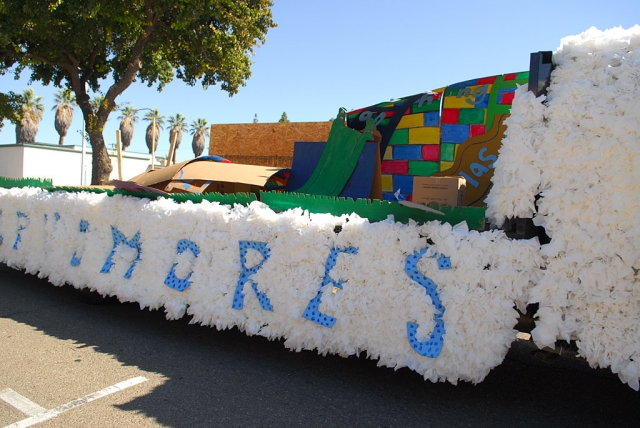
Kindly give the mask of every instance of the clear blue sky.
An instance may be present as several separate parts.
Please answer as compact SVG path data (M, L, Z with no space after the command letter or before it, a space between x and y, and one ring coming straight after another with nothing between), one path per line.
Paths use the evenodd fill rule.
M251 123L256 113L260 122L277 122L284 111L291 122L326 121L335 116L339 108L355 109L394 98L415 94L473 78L528 70L530 53L545 50L556 50L562 37L578 34L593 26L602 30L618 26L627 28L640 23L640 0L534 0L530 2L507 1L351 0L274 0L273 15L278 26L268 32L266 44L255 50L251 77L237 95L230 97L217 86L205 90L198 84L192 88L176 80L159 93L157 89L134 83L116 101L120 104L130 103L137 108L157 108L165 118L181 112L190 123L197 118L205 118L210 124ZM38 142L57 143L58 137L54 127L54 94L59 89L34 83L30 86L43 97L45 112L36 138ZM0 91L21 93L29 84L26 72L18 82L10 75L0 76ZM82 123L80 110L76 109L73 122L65 140L66 144L80 144ZM130 151L145 153L144 132L148 123L140 121L136 126ZM119 123L117 111L110 115L104 134L108 147L113 146ZM178 152L178 161L192 158L191 135L184 135L182 145ZM4 129L0 134L0 144L15 144L15 128L6 121ZM161 133L157 156L165 156L169 150L168 133L166 129Z

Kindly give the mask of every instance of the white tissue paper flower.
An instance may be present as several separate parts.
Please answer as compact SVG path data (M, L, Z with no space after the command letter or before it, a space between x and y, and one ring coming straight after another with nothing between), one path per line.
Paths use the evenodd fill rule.
M493 180L494 186L487 200L487 213L495 224L501 225L506 217L531 217L535 211L533 200L540 194L534 223L545 228L551 242L541 248L546 267L540 280L531 291L530 303L541 303L536 328L531 334L539 346L552 346L557 339L576 340L580 353L592 366L609 367L637 391L640 359L640 291L637 274L640 263L640 228L636 219L640 201L640 26L627 29L619 27L604 31L592 28L581 34L564 38L553 56L554 67L546 101L518 88Z

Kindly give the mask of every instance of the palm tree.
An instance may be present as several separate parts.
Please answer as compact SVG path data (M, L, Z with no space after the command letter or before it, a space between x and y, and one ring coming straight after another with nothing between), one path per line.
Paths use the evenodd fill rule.
M199 157L203 153L205 146L205 137L209 137L209 131L208 124L206 120L202 118L198 118L197 120L192 122L190 132L193 136L192 145L193 152L195 157Z
M134 132L134 123L138 123L137 110L133 106L128 105L121 109L121 115L117 118L121 120L119 129L120 129L121 134L122 150L126 150L126 148L130 146Z
M94 97L90 100L90 104L92 108L92 112L96 114L100 107L105 98L105 95L101 93L98 93L94 95Z
M144 120L151 122L147 128L145 139L150 154L157 150L159 136L160 132L163 128L164 122L164 117L159 115L158 109L154 109L153 111L150 111L145 115ZM155 118L155 131L153 130L153 126L154 116ZM153 140L153 146L151 145Z
M173 117L170 116L168 121L171 126L171 128L169 137L170 145L173 140L175 135L175 144L172 161L175 165L176 161L176 153L181 143L182 137L182 132L188 130L186 119L182 114L178 113Z
M59 145L63 145L64 139L73 120L73 109L77 106L74 92L68 88L59 90L55 95L55 100L56 104L51 110L56 110L55 119L55 128L59 135Z
M41 102L42 98L41 96L35 96L33 89L29 88L23 91L23 95L21 97L21 109L20 113L21 117L20 123L16 125L16 144L35 143L35 137L37 133L39 121L43 118L44 106Z

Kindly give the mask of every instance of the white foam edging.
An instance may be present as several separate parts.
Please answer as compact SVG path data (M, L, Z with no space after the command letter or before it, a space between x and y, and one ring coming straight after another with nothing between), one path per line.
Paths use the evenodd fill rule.
M435 221L422 226L388 221L372 223L357 216L310 215L298 209L277 214L260 202L234 208L216 203L178 204L166 199L150 200L119 196L108 197L103 194L54 192L27 189L0 189L0 236L0 261L46 278L56 285L68 283L118 297L122 301L138 302L142 308L164 308L169 320L190 314L195 322L221 329L235 327L249 334L285 339L285 346L293 350L314 349L323 354L353 355L363 351L386 367L408 367L432 381L480 381L503 360L516 334L517 313L513 305L528 300L528 290L539 275L540 258L537 241L511 241L501 232L469 232L464 223L455 228ZM436 357L420 356L408 341L407 322L418 323L417 340L426 342L436 327L437 311L426 289L405 272L407 258L423 248L429 248L416 265L418 272L432 280L445 310L440 315L446 331L440 353ZM331 329L301 316L317 294L327 274L334 282L326 282L318 311L337 320ZM233 309L234 296L241 274L265 261L244 287L244 306L240 309ZM124 278L138 256L138 249L122 244L114 247L114 229L130 243L139 232L140 258L135 264L129 279ZM177 278L189 278L191 285L181 292L164 284L172 268ZM263 310L251 283L268 297L274 311ZM178 254L177 243L187 240L197 245L198 255L188 249ZM263 247L245 250L245 259L241 260L240 242L260 243ZM451 269L439 269L437 254L449 257ZM333 248L336 265L327 270L327 260ZM343 224L341 233L334 233L335 224ZM83 220L89 225L85 232L80 231ZM114 264L104 273L107 259ZM259 248L269 250L267 260Z

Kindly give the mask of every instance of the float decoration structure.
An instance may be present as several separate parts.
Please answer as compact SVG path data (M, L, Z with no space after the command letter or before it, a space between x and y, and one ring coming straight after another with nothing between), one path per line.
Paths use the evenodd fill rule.
M349 127L359 130L363 129L367 119L374 118L377 130L382 134L381 149L381 163L383 200L395 201L397 191L408 200L412 200L413 186L413 176L462 175L473 185L477 182L481 194L487 194L492 172L491 156L496 155L502 135L498 135L495 151L485 151L483 166L490 165L485 172L483 168L469 172L452 170L464 144L475 138L480 137L490 132L497 117L508 115L517 87L528 83L529 71L485 77L464 81L446 87L385 102L348 112L347 117ZM476 192L471 192L464 205L484 206L483 200L470 202ZM475 159L466 162L474 163Z

